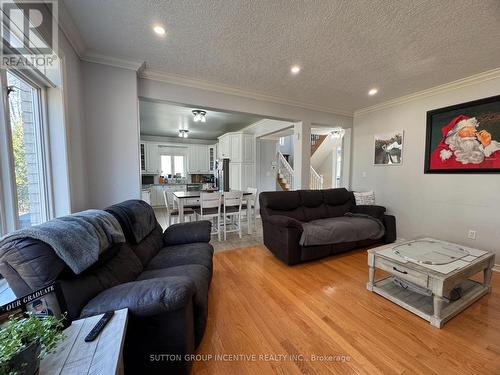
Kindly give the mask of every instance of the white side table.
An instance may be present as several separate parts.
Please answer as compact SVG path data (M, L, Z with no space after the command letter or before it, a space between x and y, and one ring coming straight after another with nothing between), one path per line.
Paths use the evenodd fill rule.
M122 351L126 332L128 309L123 309L117 311L95 340L88 343L83 340L103 315L99 315L74 321L64 332L66 336L65 340L59 344L55 352L52 353L41 361L39 375L88 374L101 374L105 375L118 374L123 374L123 364Z

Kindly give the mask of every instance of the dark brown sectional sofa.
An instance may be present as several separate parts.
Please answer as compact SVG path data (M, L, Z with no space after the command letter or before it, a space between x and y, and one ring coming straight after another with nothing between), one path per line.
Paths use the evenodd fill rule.
M324 257L362 247L373 245L377 243L390 243L396 241L396 221L394 216L385 214L386 208L381 206L356 205L353 193L343 188L338 189L316 190L304 190L284 192L264 192L259 195L260 211L263 226L264 244L274 255L285 263L291 265ZM361 239L351 242L335 242L313 246L301 246L300 242L303 230L303 224L323 219L342 217L348 213L366 215L379 219L385 229L385 234L379 239Z

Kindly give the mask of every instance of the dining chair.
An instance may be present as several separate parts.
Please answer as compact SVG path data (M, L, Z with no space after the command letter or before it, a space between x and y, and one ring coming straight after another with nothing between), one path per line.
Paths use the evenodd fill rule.
M242 200L243 196L243 191L230 191L228 192L224 192L223 199L223 205L222 222L224 233L224 240L228 239L227 238L227 233L234 232L238 232L240 238L242 238L241 225ZM228 225L234 226L234 230L227 230Z
M246 192L251 194L244 196L245 203L242 204L242 210L245 210L245 214L247 222L248 230L248 234L252 234L252 228L256 228L256 204L258 193L258 188L248 187Z
M218 240L221 241L221 225L220 221L221 209L221 192L200 192L200 206L195 208L196 218L198 220L208 219L215 222L216 225L212 225L212 234L218 234Z
M163 190L164 204L165 202L166 212L166 221L168 226L170 226L175 220L175 218L177 218L177 222L179 222L179 210L174 207L174 204L170 205L168 198L168 194L166 190ZM189 221L194 218L195 213L193 209L189 208L184 208L184 216L185 218L189 218Z

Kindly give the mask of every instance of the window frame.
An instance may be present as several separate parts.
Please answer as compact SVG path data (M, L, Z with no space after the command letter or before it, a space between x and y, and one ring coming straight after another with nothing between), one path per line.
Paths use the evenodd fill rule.
M170 158L171 169L172 173L171 172L172 177L175 176L175 157L181 157L184 159L183 164L182 178L188 177L187 176L187 155L181 152L177 153L173 152L161 152L159 153L160 159L160 171L163 176L165 176L165 174L163 174L162 164L161 160L163 155L164 156L169 156Z
M43 79L37 72L29 70L13 70L0 69L0 77L2 84L0 96L1 109L0 124L0 140L1 144L0 157L0 175L2 179L0 185L0 195L3 199L0 203L0 234L5 234L20 228L15 170L14 166L12 138L8 92L7 72L26 82L34 87L37 92L34 108L34 123L37 146L38 170L39 176L42 222L49 220L54 217L53 190L51 180L50 148L48 122L47 103L47 87L53 85L48 81Z

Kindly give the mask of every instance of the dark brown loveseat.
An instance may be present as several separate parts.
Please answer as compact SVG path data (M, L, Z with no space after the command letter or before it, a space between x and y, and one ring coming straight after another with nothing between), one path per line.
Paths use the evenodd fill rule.
M320 258L358 248L372 245L379 242L386 243L394 242L396 238L396 225L395 216L385 215L386 208L381 206L356 205L353 193L343 188L338 189L316 190L304 190L284 192L264 192L260 194L259 199L263 229L264 243L269 250L278 258L289 265ZM333 242L326 244L311 246L301 246L300 241L302 236L304 223L310 223L316 220L331 218L339 218L351 213L366 215L379 219L385 229L385 234L380 239L361 239L351 242Z

